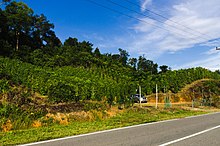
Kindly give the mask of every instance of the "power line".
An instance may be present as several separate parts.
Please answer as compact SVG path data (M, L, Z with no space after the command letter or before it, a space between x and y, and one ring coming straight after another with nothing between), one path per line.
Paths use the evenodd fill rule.
M175 26L168 24L167 24L162 21L158 20L157 19L144 14L137 11L136 11L124 6L110 0L106 0L109 2L120 7L128 10L135 13L151 19L166 25L176 29L177 30L179 30L185 33L191 34L192 35L196 37L200 37L202 36L200 36L188 31L186 33L186 31L176 27L177 26ZM205 40L207 40L207 38L203 37L202 38Z
M176 24L185 28L193 31L201 35L208 37L209 38L207 38L205 38L209 40L210 37L211 39L211 37L206 34L202 33L199 31L193 29L189 27L184 25L172 20L167 17L164 16L149 9L145 8L142 6L130 1L131 0L123 0L129 3L138 7L139 8L143 8L147 11L164 19L171 22Z
M86 0L96 5L104 8L119 14L122 15L123 15L136 20L139 21L146 23L150 25L152 25L161 29L163 29L169 31L171 31L162 27L148 22L138 18L128 15L124 13L111 8L96 2L92 0Z
M158 25L150 23L144 20L137 18L133 16L128 15L124 13L111 8L96 2L92 0L86 0L89 2L98 6L102 7L111 11L117 13L121 15L123 15L132 19L134 19L138 21L143 22L145 23L161 29L164 30L168 31L169 32L171 31L167 29ZM182 38L186 38L187 37L182 34L177 32L173 32L176 34L180 36L182 36ZM193 38L189 38L195 41L198 41L198 39Z

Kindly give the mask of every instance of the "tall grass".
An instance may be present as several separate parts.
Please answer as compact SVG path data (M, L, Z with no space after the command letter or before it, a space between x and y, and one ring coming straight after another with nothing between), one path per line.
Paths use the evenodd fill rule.
M67 125L61 125L57 124L46 127L34 128L26 130L18 130L4 133L0 132L0 136L2 136L2 139L0 139L0 143L3 145L13 145L17 144L28 143L38 141L45 140L62 137L66 136L70 136L80 134L92 132L109 129L127 126L130 126L136 124L140 124L152 122L169 119L176 118L178 118L206 113L207 112L196 111L192 111L180 109L161 109L157 110L153 108L147 109L135 108L131 108L126 111L111 118L103 120L89 121L75 121L71 122Z

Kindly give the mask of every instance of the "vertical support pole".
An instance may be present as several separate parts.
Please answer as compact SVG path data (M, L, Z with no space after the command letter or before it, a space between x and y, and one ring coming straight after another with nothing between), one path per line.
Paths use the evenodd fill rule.
M16 51L18 51L19 47L19 37L20 33L16 31Z
M157 110L158 106L158 88L156 83L156 105L155 107Z
M194 104L195 94L194 88L193 90L193 95L192 104L192 108L194 108Z
M139 84L139 103L141 107L141 86Z

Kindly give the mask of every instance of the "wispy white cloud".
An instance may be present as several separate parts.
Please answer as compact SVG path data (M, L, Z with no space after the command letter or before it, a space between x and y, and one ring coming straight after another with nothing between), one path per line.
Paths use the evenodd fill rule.
M220 58L220 56L209 56L217 53L213 49L215 45L220 45L220 40L217 39L220 38L220 26L218 22L220 22L220 12L219 14L220 7L219 0L211 0L202 2L199 0L180 0L178 4L172 5L172 8L169 13L171 15L168 20L164 20L163 24L154 20L150 20L147 18L140 18L146 22L138 22L133 28L136 37L132 40L128 39L130 43L130 52L135 52L138 54L146 54L151 58L157 58L167 52L174 53L183 50L190 49L196 46L207 47L211 47L212 49L208 51L201 53L206 58L201 58L202 61L199 60L192 63L188 63L188 66L195 66L193 65L203 66L209 68L217 68L219 62L214 62L214 60ZM152 1L146 0L142 3L143 9ZM183 65L187 67L187 64ZM155 27L155 25L158 26L160 27ZM212 63L208 62L211 61Z
M215 49L217 48L213 48L209 50L208 51L203 53L203 54L208 55L218 54L219 52Z
M219 0L213 0L205 1L201 2L201 0L179 0L174 2L170 0L167 8L164 4L163 6L168 14L160 13L161 14L167 16L168 19L160 18L163 23L142 16L137 17L142 20L138 22L132 26L127 26L129 33L118 35L108 40L104 38L103 44L99 46L105 46L107 50L107 48L115 48L120 47L127 50L130 53L131 57L136 57L144 54L147 58L155 60L160 57L163 58L165 54L171 54L173 55L182 53L191 51L192 53L188 53L188 56L182 56L183 58L189 58L190 62L182 62L182 64L173 65L172 68L184 68L200 66L213 70L220 69L220 50L219 52L214 49L216 46L220 46L220 15L219 11L220 9L220 5ZM151 5L154 9L155 12L157 8L161 10L160 4L158 4L158 1L152 2L152 0L142 0L141 6L142 8L142 13L148 13L144 11ZM160 19L156 14L154 19ZM199 47L202 47L201 52ZM158 5L152 5L156 3ZM187 61L187 59L182 60ZM154 16L152 13L151 16ZM173 62L175 63L175 59Z
M146 10L147 6L151 4L152 2L152 0L142 0L141 5L141 10L142 12Z
M154 21L154 24L161 27L167 30L166 34L162 29L156 27L156 28L152 29L152 32L156 32L161 38L159 38L153 42L151 43L159 43L155 41L159 41L162 37L163 39L162 43L160 40L160 48L163 50L169 46L169 49L178 51L186 48L191 47L196 44L208 41L208 40L213 39L220 37L220 26L217 22L220 20L220 13L219 13L218 12L220 8L219 1L217 0L211 0L212 2L212 6L210 3L210 1L208 1L201 3L201 1L197 0L192 0L188 1L185 1L182 3L178 5L174 5L173 8L173 15L168 20L164 21L164 24L159 23ZM136 30L144 32L149 29L149 24L141 22L142 23L137 24ZM149 36L149 32L146 32L145 36ZM215 7L215 11L214 12L213 7ZM219 15L217 17L216 13L218 13ZM166 38L164 38L164 35L166 35ZM210 6L208 9L207 6ZM181 22L178 20L182 20ZM151 37L148 38L151 39ZM217 5L218 7L215 6ZM206 10L205 12L203 11ZM211 12L208 11L210 10Z
M187 68L202 66L203 67L213 71L218 70L220 70L220 61L219 63L220 58L220 54L218 53L216 54L204 59L198 60L185 64L181 65L177 67L176 68L176 69Z
M220 39L216 39L218 40L213 40L200 44L200 46L204 46L213 47L219 47L220 45Z

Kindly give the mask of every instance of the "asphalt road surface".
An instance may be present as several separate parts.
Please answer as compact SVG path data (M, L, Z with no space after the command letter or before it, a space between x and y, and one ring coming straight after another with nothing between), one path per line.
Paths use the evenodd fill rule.
M215 113L196 117L185 118L160 122L145 124L123 128L116 129L99 132L88 134L75 136L52 140L35 143L29 144L27 145L31 145L38 146L36 145L45 146L152 146L164 146L168 145L181 146L191 146L189 145L198 146L220 146L220 113Z

